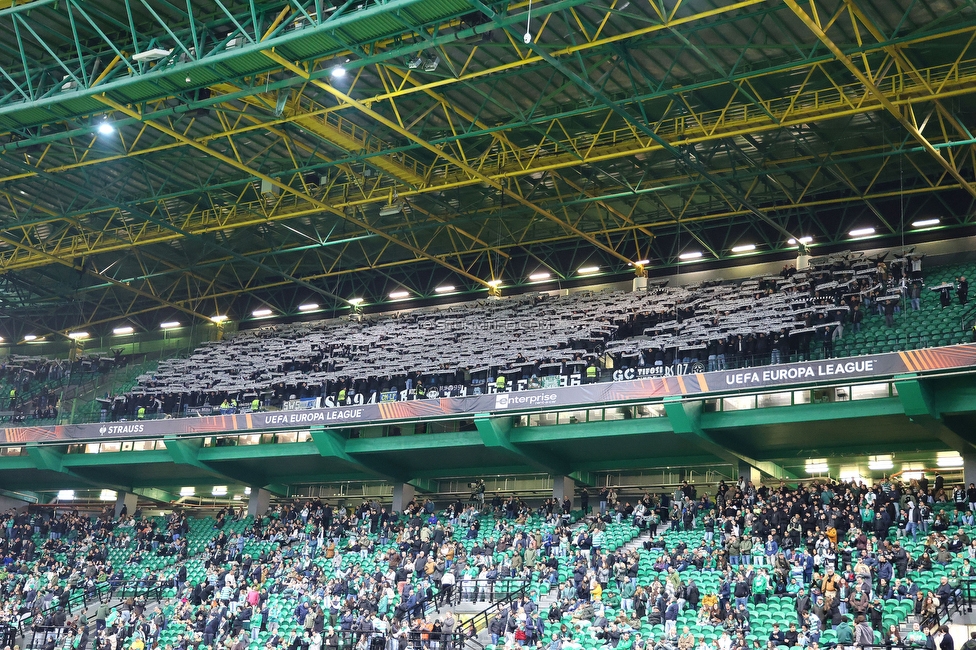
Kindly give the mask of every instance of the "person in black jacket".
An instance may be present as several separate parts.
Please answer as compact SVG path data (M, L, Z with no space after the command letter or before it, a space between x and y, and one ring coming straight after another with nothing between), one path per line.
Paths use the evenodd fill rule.
M964 276L959 276L957 283L957 296L961 305L966 305L968 301L968 282Z

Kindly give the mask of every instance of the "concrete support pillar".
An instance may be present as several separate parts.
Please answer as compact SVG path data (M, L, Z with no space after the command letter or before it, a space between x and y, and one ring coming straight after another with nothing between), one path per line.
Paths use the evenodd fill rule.
M738 468L738 473L739 477L744 477L747 482L752 482L757 487L759 486L761 479L761 473L759 470L748 463L743 461L739 461Z
M572 504L574 503L575 487L575 483L573 479L565 476L554 476L553 493L553 497L559 502L560 506L565 498L568 498Z
M976 453L970 454L962 454L963 458L963 463L964 482L967 489L970 483L976 484Z
M131 493L119 491L117 495L114 511L114 515L117 519L120 515L124 505L128 516L133 516L137 507L138 495Z
M254 517L263 517L267 512L270 502L270 492L264 489L252 487L248 502L248 515Z
M392 508L394 512L403 512L404 508L413 500L415 493L415 488L411 485L404 483L395 483L393 487L393 497Z

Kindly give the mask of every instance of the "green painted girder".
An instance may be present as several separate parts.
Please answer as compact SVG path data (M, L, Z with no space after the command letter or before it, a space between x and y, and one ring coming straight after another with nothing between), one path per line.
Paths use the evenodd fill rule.
M94 480L80 474L66 466L65 460L68 456L65 452L67 447L51 445L43 445L36 443L28 443L25 448L29 459L37 470L63 474L84 484L98 487L124 491L126 487L113 483Z
M173 436L165 436L163 440L167 452L173 462L179 465L191 466L201 470L221 480L227 480L258 488L263 488L280 496L288 496L287 488L269 482L266 476L253 475L248 472L229 471L216 468L210 464L199 459L200 452L202 448L203 438L177 438Z
M263 41L249 9L237 19L228 16L239 28L208 50L196 49L190 29L174 33L163 19L147 26L153 33L148 35L119 30L128 43L114 43L116 36L93 30L101 46L99 51L91 51L76 39L71 58L59 59L54 51L65 51L64 39L47 47L52 59L47 65L40 63L18 38L18 48L25 65L21 76L4 75L16 90L0 100L0 125L35 124L40 120L99 113L105 110L93 96L104 92L123 103L139 103L207 86L226 79L249 77L278 68L256 54L271 49L292 61L307 61L343 51L346 45L334 36L340 28L362 43L401 35L404 30L418 28L399 17L402 10L417 4L418 17L426 24L436 24L471 10L464 0L441 0L434 2L419 0L385 0L351 12L336 12L319 24L296 30L281 31ZM31 11L39 19L51 20L52 13L43 13L50 5L55 17L64 12L90 24L82 0L35 0L30 7L18 6L0 12L0 30L8 34L31 29ZM171 55L152 65L140 64L122 56L151 48L155 34L167 33L174 47ZM104 80L87 79L83 70L90 70L96 57L112 58L113 54L121 61ZM62 91L62 76L68 76L78 85L75 90ZM235 37L242 37L245 42L228 50L225 46ZM192 0L187 0L188 12L193 13ZM179 63L180 54L189 58ZM278 10L290 5L282 3Z
M574 471L567 462L548 453L542 454L528 450L512 442L511 438L513 421L511 417L492 417L487 414L480 414L475 416L474 422L478 433L484 446L488 448L501 449L524 461L528 466L556 476L571 476ZM580 474L581 480L593 478L587 474Z
M509 438L511 443L517 445L533 443L565 442L612 437L624 437L673 432L667 417L656 418L639 418L624 420L570 424L541 427L519 427L511 430Z
M727 462L737 466L739 462L744 462L775 478L783 479L796 478L793 474L775 463L767 461L759 461L733 449L719 442L702 428L702 404L701 400L691 401L678 397L665 399L664 404L668 418L675 433L694 443L704 450Z
M350 443L361 439L346 439L338 431L324 427L311 427L310 433L314 447L322 457L335 458L345 462L368 476L391 480L397 480L401 482L406 482L401 473L380 463L365 461L353 456L349 452ZM384 439L368 439L371 441Z
M129 491L143 498L160 503L169 504L177 501L181 498L178 493L171 493L161 489L152 487L148 488L142 487L134 488Z
M800 404L787 407L760 408L737 411L728 411L704 413L701 416L702 427L708 431L716 430L779 424L800 423L847 419L877 417L904 414L903 406L897 398L881 398L869 400L832 403L826 409L824 404Z

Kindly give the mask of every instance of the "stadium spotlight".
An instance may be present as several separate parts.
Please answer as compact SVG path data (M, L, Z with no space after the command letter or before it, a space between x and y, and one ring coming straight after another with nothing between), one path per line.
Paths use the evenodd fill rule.
M364 302L364 298L360 297L355 297L348 300L349 303L354 306L358 306ZM392 293L391 296L392 298Z
M409 291L403 290L398 290L390 293L389 296L392 299L400 299L408 297L410 295Z
M580 275L584 275L596 273L600 271L600 266L585 266L587 267L582 267L577 270Z
M872 227L863 228L855 229L849 232L849 235L854 238L865 237L870 236L875 234L876 230Z
M228 488L225 484L224 486L213 486L212 491L212 496L226 496L228 492Z
M103 120L97 125L97 130L100 135L107 136L112 134L115 130L111 123L108 122L108 120Z
M820 459L808 459L805 464L805 469L807 473L825 473L830 469L826 459L822 458Z
M195 493L195 487L182 487L180 490L180 496L193 496Z
M270 309L264 308L262 309L257 309L252 312L252 316L256 318L266 317L272 315L273 311Z
M880 455L870 456L868 465L869 469L874 471L883 470L891 470L894 466L891 454L886 455Z
M679 259L687 261L688 260L700 259L703 255L701 251L688 251L679 255Z
M541 281L546 280L551 278L551 274L548 272L537 272L529 276L529 281Z
M164 322L160 324L161 329L172 329L181 327L181 323L177 321L171 321L167 322Z
M128 335L134 333L134 328L130 326L124 326L122 327L118 327L113 329L113 334L118 335Z
M221 323L227 320L228 320L228 315L219 314L211 317L210 320L214 323Z
M962 467L964 462L962 456L957 452L938 452L936 463L938 467Z
M920 228L936 226L941 223L941 218L932 218L930 219L925 219L912 222L912 226L916 228Z
M307 303L299 305L298 310L304 312L309 311L313 311L319 309L319 304L315 303Z
M23 337L24 341L30 342L38 339L38 336L32 334L28 334Z
M804 244L809 244L813 242L813 238L809 236L802 236L798 240L794 238L790 238L787 242L788 245L793 246L797 245L798 242Z
M346 76L346 70L341 66L337 65L331 69L331 77L335 79L340 79Z
M642 259L633 262L632 265L637 266L644 266L648 264L649 264L650 260L646 259Z
M493 279L487 282L487 284L491 287L496 288L502 285L503 281L500 279Z
M104 501L115 501L117 498L117 492L113 490L106 489L102 489L100 493L99 500Z
M435 288L434 291L439 294L448 293L452 292L456 289L454 285L443 285Z
M251 493L251 488L249 487L245 487L244 490L245 495L250 495Z
M731 253L742 253L751 252L756 250L756 244L745 244L743 245L739 245L731 248Z
M69 339L76 340L80 340L89 338L89 333L85 331L77 331L75 332L69 332L67 335Z
M59 490L58 495L58 500L72 500L75 498L75 494L74 490L67 489L63 490Z

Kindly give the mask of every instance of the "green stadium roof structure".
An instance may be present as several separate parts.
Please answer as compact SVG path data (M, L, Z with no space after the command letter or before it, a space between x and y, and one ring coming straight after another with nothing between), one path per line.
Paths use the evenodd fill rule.
M703 253L692 265L791 257L801 236L825 250L849 245L853 228L874 227L877 234L857 245L887 246L972 233L974 183L973 93L976 89L976 9L964 0L695 1L543 0L530 3L471 0L189 0L177 3L140 0L1 0L0 10L0 333L15 341L27 331L65 335L71 330L107 331L121 319L147 330L175 317L202 322L219 313L240 319L260 308L295 315L300 304L315 302L327 313L344 313L354 296L378 304L401 285L423 300L446 284L462 296L487 292L493 279L517 287L542 266L559 282L578 280L580 268L595 267L607 278L625 278L639 259L651 270L673 268L689 250Z

